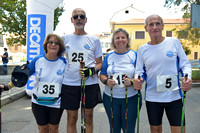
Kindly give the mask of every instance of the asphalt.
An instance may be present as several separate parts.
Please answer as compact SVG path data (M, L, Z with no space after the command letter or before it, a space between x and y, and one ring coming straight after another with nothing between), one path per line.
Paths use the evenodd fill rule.
M22 88L16 87L13 88L8 91L6 91L2 92L1 99L1 107L12 102L14 102L14 101L19 99L27 95L26 92L26 87L20 87ZM11 75L0 75L0 84L5 84L9 83L11 79ZM194 83L193 82L192 87L200 87L200 83Z

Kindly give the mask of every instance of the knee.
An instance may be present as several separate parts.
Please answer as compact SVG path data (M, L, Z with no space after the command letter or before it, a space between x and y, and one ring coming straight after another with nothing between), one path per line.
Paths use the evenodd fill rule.
M76 124L78 117L78 115L69 115L67 116L68 122L68 124L72 125Z
M56 125L51 125L50 123L49 128L49 133L58 133L58 129L59 125L58 124Z
M38 124L38 127L39 133L48 133L49 131L49 126L48 125L40 126Z
M151 132L154 133L162 133L162 125L156 126L152 126L151 124Z
M93 113L86 113L85 115L87 125L88 124L92 124L93 122Z

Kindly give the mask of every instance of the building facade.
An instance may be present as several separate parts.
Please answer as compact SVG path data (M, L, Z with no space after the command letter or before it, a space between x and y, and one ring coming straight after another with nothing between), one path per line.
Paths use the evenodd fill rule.
M131 38L131 49L137 51L139 47L149 41L150 41L150 38L147 32L145 31L144 26L144 19L135 19L135 18L130 20L119 22L112 22L110 23L111 27L111 31L113 31L119 28L122 28L126 30L129 34ZM200 58L200 45L196 46L192 45L188 45L186 40L187 36L187 34L183 34L186 32L184 31L178 31L178 29L174 30L176 28L188 25L189 21L189 19L185 19L181 18L183 19L163 19L164 23L164 25L163 36L168 37L175 37L179 39L181 42L183 46L183 44L186 46L191 50L191 53L187 55L190 61L191 60L199 60Z

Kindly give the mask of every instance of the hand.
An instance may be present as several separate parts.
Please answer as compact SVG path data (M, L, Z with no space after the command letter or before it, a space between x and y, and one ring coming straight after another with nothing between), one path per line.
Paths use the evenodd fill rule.
M124 79L124 85L127 86L131 86L131 79L129 78L125 78L124 76L123 81Z
M79 73L82 79L83 78L85 77L82 72L83 72L83 68L79 68Z
M137 90L141 90L142 88L143 78L141 77L140 79L136 78L132 79L134 80L134 88Z
M21 68L22 70L26 68L29 63L29 61L27 61L27 63L22 65Z
M4 89L4 85L0 84L0 96L2 91L3 92L4 91L3 87Z
M81 68L80 67L79 72L82 78L82 76L86 77L91 76L95 74L95 67L87 68L86 66L85 68Z
M182 84L180 88L184 91L187 91L191 89L192 87L192 80L188 78L187 79L186 81L185 77L183 77L181 78Z
M8 91L9 90L8 85L0 84L0 93L4 91Z
M0 84L0 88L3 89L4 87L4 85Z
M112 87L116 84L115 80L114 79L110 79L110 77L107 81L107 84L106 85L111 88Z

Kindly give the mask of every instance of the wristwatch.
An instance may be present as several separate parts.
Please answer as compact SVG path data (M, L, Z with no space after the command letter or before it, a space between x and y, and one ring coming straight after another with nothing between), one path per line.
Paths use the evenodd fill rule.
M107 85L107 80L110 78L107 78L107 79L103 81L103 84Z

